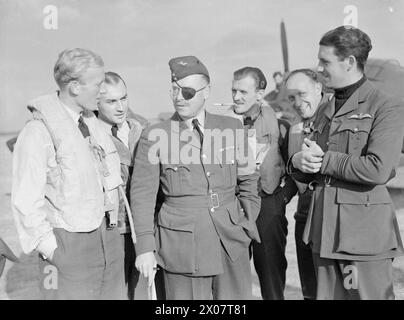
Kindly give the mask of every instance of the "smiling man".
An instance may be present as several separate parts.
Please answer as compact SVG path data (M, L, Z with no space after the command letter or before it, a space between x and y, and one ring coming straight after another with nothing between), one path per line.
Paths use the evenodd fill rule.
M255 134L249 134L250 144L256 144L256 153L255 158L256 166L255 170L260 177L258 186L261 199L261 207L257 222L257 226L261 239L261 243L254 240L252 244L254 264L259 278L262 297L266 300L280 300L284 298L287 262L285 254L287 233L287 220L285 214L286 205L296 193L296 187L291 178L285 175L285 168L284 164L287 160L287 142L282 139L283 134L287 138L287 128L281 136L275 113L270 106L263 105L262 101L267 83L264 75L260 69L252 67L244 67L234 72L232 84L232 96L234 105L231 109L233 115L241 119L246 129ZM285 150L283 159L280 149ZM280 141L284 142L281 147Z
M237 130L241 130L244 138L242 125L238 120L228 117L211 114L205 111L205 104L210 92L210 80L208 70L200 60L192 55L170 59L169 63L171 74L171 97L176 111L172 118L148 128L142 134L136 155L131 185L131 203L137 237L136 250L137 254L136 266L143 275L149 278L149 284L153 280L157 263L162 267L167 299L249 299L252 294L252 283L248 248L252 238L259 239L255 224L255 220L258 214L260 202L257 192L257 174L247 166L242 168L239 164L239 152L243 139L238 139ZM154 206L159 185L164 193L164 201L154 224ZM197 156L192 163L185 162L183 157L173 157L185 148ZM156 140L168 141L157 153L157 162L149 160ZM217 143L218 134L225 131L230 132L231 139ZM183 140L180 136L191 138ZM215 129L217 134L210 135ZM240 190L236 196L236 187Z
M325 106L329 103L330 95L323 92L322 85L316 72L309 69L299 69L291 72L285 81L286 96L302 120L301 122L295 124L290 128L289 137L288 153L290 157L296 152L300 151L304 138L312 138L314 131L314 121L318 110ZM312 191L308 188L307 184L296 182L299 192L299 197L296 212L294 216L295 220L295 239L298 267L302 291L304 299L311 300L316 300L317 284L315 270L310 246L304 243L302 239L305 226L309 210Z
M291 164L300 171L293 175L302 182L309 182L314 189L312 202L303 237L304 241L312 246L313 256L318 281L317 292L317 299L394 299L392 258L403 255L403 248L394 208L385 184L394 176L399 160L403 135L404 109L403 103L379 91L364 76L364 67L372 47L369 35L356 28L342 26L328 32L321 38L318 55L320 72L324 78L325 84L335 90L334 98L318 114L314 123L314 132L311 140L305 139L301 150L291 157Z

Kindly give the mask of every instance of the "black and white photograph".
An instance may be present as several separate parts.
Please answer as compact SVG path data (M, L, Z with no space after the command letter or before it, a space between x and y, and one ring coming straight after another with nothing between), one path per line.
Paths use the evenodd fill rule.
M142 305L155 319L224 316L242 318L252 312L251 302L273 300L404 300L404 21L404 0L59 0L0 0L0 257L0 300L153 300L153 304Z

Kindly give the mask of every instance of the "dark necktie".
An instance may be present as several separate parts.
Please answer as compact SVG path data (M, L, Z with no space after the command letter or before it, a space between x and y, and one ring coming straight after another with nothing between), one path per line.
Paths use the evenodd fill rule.
M200 128L199 124L198 119L193 119L192 122L194 130L196 130L199 136L201 145L202 146L204 136Z
M303 127L303 132L306 136L310 136L314 130L314 123L312 122L304 122Z
M119 139L117 135L118 129L117 125L115 123L111 128L112 137L113 135L115 138Z
M254 122L250 116L248 116L244 118L244 126L248 126L251 127L254 123Z
M81 115L78 120L78 127L80 130L84 138L90 136L89 128L88 127L84 121L83 117Z

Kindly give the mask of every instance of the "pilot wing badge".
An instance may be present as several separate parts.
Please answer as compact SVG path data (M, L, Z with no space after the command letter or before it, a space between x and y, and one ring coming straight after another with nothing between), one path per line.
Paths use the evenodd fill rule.
M358 114L354 114L348 117L350 119L356 119L360 120L368 118L372 119L373 117L374 116L368 113L360 113Z

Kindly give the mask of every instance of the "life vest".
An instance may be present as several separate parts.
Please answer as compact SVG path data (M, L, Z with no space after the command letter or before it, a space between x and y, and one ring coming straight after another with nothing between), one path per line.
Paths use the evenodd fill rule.
M94 230L100 226L106 211L112 210L112 206L105 191L112 190L122 183L119 173L119 158L114 145L109 136L99 128L96 117L92 112L88 111L82 115L92 136L84 139L77 125L62 105L56 93L49 95L41 96L31 101L28 108L33 114L33 118L42 121L45 125L49 133L55 148L56 158L56 163L47 174L47 182L45 192L45 200L50 210L47 218L53 227L60 227L71 232L86 232Z

